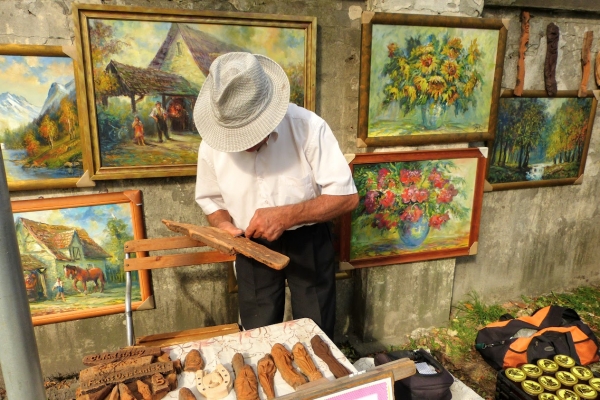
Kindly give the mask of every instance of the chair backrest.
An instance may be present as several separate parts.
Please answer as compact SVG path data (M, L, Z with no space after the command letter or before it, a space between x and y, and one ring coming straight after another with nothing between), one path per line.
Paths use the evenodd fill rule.
M151 255L150 252L195 248L206 248L208 246L202 242L192 239L187 236L176 236L151 239L139 239L126 242L124 246L125 255L124 268L126 275L125 309L127 332L127 341L129 346L135 345L131 303L131 271L179 267L184 266L207 264L232 261L236 260L234 255L225 254L216 250L208 251L200 251L172 254ZM131 258L132 253L136 255L136 258Z

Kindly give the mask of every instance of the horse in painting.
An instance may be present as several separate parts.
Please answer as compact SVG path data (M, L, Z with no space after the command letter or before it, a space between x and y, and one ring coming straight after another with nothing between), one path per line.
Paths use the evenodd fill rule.
M84 269L74 265L67 264L64 268L65 276L68 279L73 279L73 286L76 291L80 293L87 293L87 282L92 280L95 284L95 291L99 290L102 294L106 281L105 276L101 268L95 267L87 269ZM78 289L77 285L78 281L82 283L83 292Z

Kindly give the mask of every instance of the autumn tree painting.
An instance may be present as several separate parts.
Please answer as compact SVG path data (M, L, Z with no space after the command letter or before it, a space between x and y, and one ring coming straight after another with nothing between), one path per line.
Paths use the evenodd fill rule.
M495 140L490 153L490 167L488 180L491 184L521 182L530 182L570 178L576 178L581 174L584 153L591 129L590 113L594 107L592 98L565 97L561 98L537 98L533 97L511 98L500 98Z

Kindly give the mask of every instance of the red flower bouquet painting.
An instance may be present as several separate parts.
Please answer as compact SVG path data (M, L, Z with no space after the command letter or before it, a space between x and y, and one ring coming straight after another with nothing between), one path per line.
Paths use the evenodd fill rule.
M462 149L456 150L422 151L403 153L360 154L352 161L353 176L360 195L360 204L345 220L343 228L342 253L344 258L355 266L369 266L408 262L472 254L476 251L476 246L481 206L487 149Z

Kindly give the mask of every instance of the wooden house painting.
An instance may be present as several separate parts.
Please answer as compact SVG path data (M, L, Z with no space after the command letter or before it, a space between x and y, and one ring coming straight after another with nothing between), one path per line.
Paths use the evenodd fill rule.
M20 217L16 221L15 226L23 267L29 273L29 278L32 279L31 270L38 278L39 285L44 286L43 293L48 296L47 289L48 285L52 286L58 276L64 280L64 265L69 264L78 266L82 268L100 267L106 274L107 260L112 256L93 240L84 229L68 226L47 224ZM25 274L26 284L28 276Z
M211 35L192 28L188 25L180 23L173 23L165 39L147 68L139 68L111 60L105 70L116 78L116 87L108 96L126 96L130 98L132 113L136 112L136 103L148 96L161 96L161 103L169 115L172 130L178 131L193 130L193 125L191 118L197 95L209 72L210 65L214 59L223 54L235 51L249 51L241 47L223 42ZM107 95L102 98L103 104L107 106Z

